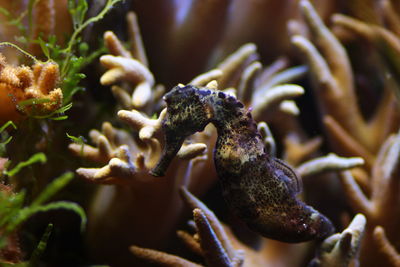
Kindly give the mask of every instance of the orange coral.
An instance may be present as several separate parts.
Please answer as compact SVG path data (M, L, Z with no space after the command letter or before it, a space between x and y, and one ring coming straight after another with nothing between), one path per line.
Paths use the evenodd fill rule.
M4 56L0 53L0 125L9 120L18 121L28 115L43 115L51 113L61 106L63 98L62 89L56 88L60 75L58 65L52 62L46 63L37 62L33 67L21 66L12 66L7 63ZM26 100L33 100L29 105L20 103Z

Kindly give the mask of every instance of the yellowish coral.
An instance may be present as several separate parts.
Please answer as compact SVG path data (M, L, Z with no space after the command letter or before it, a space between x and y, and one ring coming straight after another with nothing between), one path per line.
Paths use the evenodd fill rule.
M63 98L62 90L56 87L60 79L58 65L52 62L46 63L37 62L32 67L22 66L12 66L7 63L5 57L0 54L0 102L1 106L0 111L0 125L9 120L17 121L26 116L33 115L46 115L56 110L61 107ZM29 103L23 102L30 99Z
M355 266L359 266L358 256L361 243L362 242L366 226L366 220L365 216L361 214L357 214L349 225L342 233L338 233L331 236L325 239L320 247L317 257L312 262L311 266L321 266L330 267L349 266L350 262Z

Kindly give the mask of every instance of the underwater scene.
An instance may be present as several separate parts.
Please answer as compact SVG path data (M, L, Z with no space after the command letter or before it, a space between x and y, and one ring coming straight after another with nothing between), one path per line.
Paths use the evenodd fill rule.
M174 267L348 267L400 266L400 0L48 0L0 0L0 266L37 267L143 267L153 266Z

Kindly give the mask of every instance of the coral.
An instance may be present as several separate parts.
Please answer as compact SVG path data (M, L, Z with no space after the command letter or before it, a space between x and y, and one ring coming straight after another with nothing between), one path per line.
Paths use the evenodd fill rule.
M114 34L113 32L106 32L104 35L104 41L106 46L112 55L101 56L100 62L109 70L102 76L100 82L104 85L110 85L121 81L125 81L125 87L128 87L127 83L135 87L131 96L129 96L128 91L118 86L114 86L112 90L114 95L120 102L125 109L140 108L145 107L154 95L151 92L151 88L153 87L155 82L152 74L146 67L148 64L135 13L129 12L126 17L128 28L128 32L130 37L131 51L127 51L122 44ZM158 99L153 99L151 100L155 101Z
M188 83L192 77L215 65L232 53L239 47L249 42L255 43L259 49L263 62L269 62L279 56L290 52L290 39L287 33L286 24L289 20L299 17L297 8L298 0L284 0L279 2L254 0L246 1L241 0L205 1L200 3L196 1L178 2L170 0L162 1L145 2L134 0L132 6L133 10L138 14L139 20L148 52L148 57L154 72L161 82L171 87L179 82ZM325 19L340 5L336 1L328 0L323 1L313 0ZM163 31L159 30L160 25L163 25ZM155 5L160 8L154 10Z
M366 23L344 15L339 14L335 14L332 18L337 31L342 30L354 35L357 39L358 36L364 39L375 47L376 53L378 53L384 66L384 70L392 75L385 78L387 86L390 90L396 92L396 96L399 96L398 90L395 84L399 84L399 64L396 58L400 55L400 33L396 27L389 23L389 29L383 28L385 27ZM392 20L400 20L400 16L397 16L390 4L390 1L385 1L384 14ZM391 96L384 96L387 98Z
M207 153L207 159L196 158L187 164L174 163L173 173L167 173L165 180L156 181L145 173L154 166L154 162L160 157L160 148L164 143L160 136L160 124L164 115L152 120L139 110L151 115L155 112L154 108L164 106L160 103L163 88L155 85L153 76L146 66L147 62L142 53L127 50L111 31L104 35L106 44L113 56L103 56L101 60L108 69L101 79L104 84L121 84L112 88L114 95L122 107L128 109L135 107L133 99L136 91L141 88L140 84L146 84L143 99L145 104L136 106L137 110L118 112L119 118L129 123L134 129L134 134L131 138L123 131L114 129L108 122L103 125L103 134L93 130L90 135L97 148L86 145L71 144L70 149L77 155L107 165L96 169L79 168L78 173L85 178L98 183L119 184L123 187L100 188L95 199L91 217L100 224L91 227L91 229L113 229L123 228L123 225L109 227L111 222L102 220L103 216L118 218L129 212L144 214L138 203L139 192L146 191L157 197L158 201L175 207L175 211L169 214L158 212L159 218L169 218L168 222L174 222L179 213L179 201L174 196L179 186L183 184L191 186L198 192L204 192L215 179L215 174L211 175L208 182L198 180L198 170L211 168L210 161L210 148ZM296 117L298 110L288 99L301 95L304 91L301 87L294 85L280 85L302 76L307 70L301 66L282 71L286 65L285 61L280 60L266 69L256 60L257 56L254 45L249 44L242 47L213 69L193 79L190 83L197 86L219 87L228 95L233 94L243 99L244 104L253 108L256 120L266 120L276 127L281 128L281 135L286 137L286 157L291 164L298 165L318 149L321 142L319 138L307 140L298 124ZM304 176L314 176L313 171L319 172L337 168L348 168L363 163L358 159L340 162L340 158L329 158L310 163L312 172L306 165L298 167ZM157 242L146 235L146 242L140 237L148 231L154 231L152 224L142 223L148 226L148 230L142 227L140 234L135 231L138 220L130 223L132 231L129 235L123 232L121 247L130 240L140 245L154 246ZM196 156L215 139L215 131L207 128L205 133L193 135L191 142L199 143L198 151L192 156ZM268 130L264 130L265 138L263 142L275 154L276 148ZM144 51L141 41L133 38L134 34L130 34L132 47L141 47L140 51ZM118 203L118 210L97 206L105 200L109 198L108 207L116 206L110 203ZM174 184L173 189L163 193L161 183L167 182ZM132 14L128 14L129 28L138 28L134 20L129 20L129 16L136 17ZM89 242L99 242L94 240L108 240L106 232L103 239L98 234ZM166 223L162 231L168 234L173 224ZM104 230L92 230L92 233L104 233ZM146 182L149 187L150 191L141 185ZM131 197L136 195L134 203L130 202ZM285 115L285 124L280 118ZM155 184L158 184L159 191L155 190ZM130 205L121 205L121 203L133 203ZM187 166L191 171L192 175L186 170ZM113 230L114 236L119 231ZM135 53L138 58L132 58ZM168 199L174 199L173 204ZM266 127L260 124L261 129Z
M354 210L361 212L366 216L368 222L365 240L362 246L360 262L365 266L372 266L380 262L384 262L388 264L393 261L391 257L386 256L389 245L387 238L384 243L383 233L388 233L392 241L396 245L398 240L397 227L399 221L398 200L399 202L398 191L399 187L398 182L398 167L400 143L399 134L390 136L382 146L380 150L376 161L367 180L366 188L362 190L352 174L349 172L342 173L341 178L345 194ZM386 253L380 254L380 246ZM364 194L363 190L369 193L369 197Z
M393 246L387 238L384 230L381 226L377 226L373 232L373 236L375 241L379 247L380 253L382 253L386 259L391 265L395 266L399 266L400 262L400 255Z
M123 108L135 108L135 94L139 97L143 104L138 106L136 110L122 110L118 112L118 117L133 127L135 134L132 138L122 131L113 129L109 123L103 124L103 134L93 130L90 135L93 142L98 148L91 147L87 145L71 144L70 149L78 156L104 164L108 162L105 167L92 169L81 168L77 171L81 176L94 182L110 184L129 184L134 188L102 188L98 191L92 213L93 218L98 218L110 213L104 205L97 207L104 198L110 199L110 194L122 199L128 198L124 201L115 199L116 203L125 202L127 206L113 211L115 217L126 217L126 213L136 209L139 214L144 207L139 207L138 192L150 191L158 203L167 203L176 210L172 213L165 213L169 209L164 207L162 213L153 210L158 214L164 214L166 220L172 223L165 223L165 228L159 228L161 235L154 236L154 240L142 237L147 231L154 235L153 226L155 222L150 224L134 220L133 224L147 225L148 231L143 228L137 234L135 229L129 235L122 233L121 239L127 239L120 244L136 239L138 244L154 244L170 231L170 226L176 221L181 205L175 195L180 185L188 185L199 192L204 192L216 179L215 174L207 174L204 178L204 172L209 173L211 166L211 149L208 149L207 158L195 157L203 152L207 144L212 144L216 137L215 130L207 127L206 132L194 135L190 143L184 146L178 155L182 158L194 158L194 160L184 164L175 161L174 166L166 179L159 181L149 177L146 173L159 158L161 145L165 143L158 132L163 115L159 115L159 119L151 120L141 110L149 114L154 114L154 108L161 107L162 87L155 85L153 76L142 60L145 56L134 59L131 55L141 55L142 53L127 50L112 32L106 32L104 36L106 45L113 54L101 57L101 62L114 62L104 64L108 69L100 79L103 84L120 84L112 87L113 94ZM253 61L257 56L254 45L248 43L218 65L216 69L211 70L191 80L191 84L199 86L216 86L214 80L218 80L218 86L224 88L226 93L250 94L254 87L249 69L255 66L261 67L260 63ZM260 92L275 88L254 105L260 113L264 110L280 110L279 103L297 96L303 92L301 87L294 85L278 86L284 82L289 81L305 72L301 69L297 69L292 72L286 73L268 84L257 88ZM95 229L110 228L104 220L94 219L99 224L88 229ZM130 34L133 47L142 47L140 40L136 40L137 35ZM128 19L135 15L131 13L126 17L131 28L137 28L135 21ZM164 192L161 183L173 184L173 188ZM195 168L190 178L186 175L186 167ZM239 91L228 89L232 86L239 87L239 83L243 84ZM134 205L128 205L132 196L136 196ZM102 238L97 234L92 238L104 240L112 236ZM121 226L112 226L115 235ZM93 234L100 231L108 236L108 232L101 230L93 230ZM258 98L248 99L250 105ZM154 190L155 183L161 192ZM146 88L144 95L140 88ZM272 79L275 73L270 73Z
M177 231L177 235L189 250L193 253L201 257L207 266L276 266L283 263L274 262L274 255L267 252L272 249L270 241L262 240L263 244L260 249L257 250L246 245L237 239L229 227L219 221L215 215L208 207L189 192L186 188L181 188L181 196L193 212L194 225L189 224L194 232L194 235L182 230ZM317 257L310 262L310 266L346 266L350 260L357 260L358 250L363 237L366 221L364 215L358 214L344 231L330 236L324 240ZM131 246L130 250L137 257L156 266L203 266L195 262L184 259L178 256L150 249L147 249L136 246ZM292 264L295 262L288 260L285 264ZM285 249L283 246L278 248Z
M193 216L195 225L196 233L192 235L185 231L178 231L177 234L189 249L193 252L203 257L208 266L242 266L244 259L244 250L233 248L239 244L244 248L244 244L240 244L234 237L227 227L220 222L212 211L207 208L204 204L190 193L186 188L181 188L181 196L185 202L193 211ZM187 261L179 257L147 249L143 249L135 246L129 248L135 256L148 261L151 261L160 265L165 264L168 266L174 266L173 264L180 264L183 266L198 266L196 263ZM171 265L172 260L174 261Z
M314 84L314 88L322 115L323 122L326 128L329 139L336 152L348 156L360 156L365 159L367 166L371 167L375 159L375 154L381 144L388 134L394 130L397 126L392 119L396 111L396 106L393 96L393 92L387 88L385 97L383 97L379 107L368 122L364 119L357 104L354 86L354 81L348 57L344 48L335 37L323 23L308 1L301 1L302 9L313 39L318 46L319 50L307 39L301 36L295 36L291 38L293 43L305 57L311 69L310 74Z
M302 9L312 33L312 37L319 48L320 54L313 44L303 37L299 36L292 37L293 42L302 52L309 62L317 96L321 109L324 113L323 121L327 130L328 136L336 151L344 155L356 155L365 158L368 173L360 172L344 172L341 179L346 195L355 211L363 213L367 219L366 237L361 246L360 262L362 266L371 266L384 263L395 263L394 256L383 256L393 254L394 249L382 233L391 232L398 219L396 210L386 210L390 207L396 206L397 194L396 176L395 171L397 164L397 144L394 137L388 137L389 133L398 127L398 109L394 94L396 87L390 79L384 79L384 89L380 102L368 122L363 118L357 104L353 78L348 57L343 47L331 32L324 26L311 6L308 2L302 1ZM389 66L386 70L392 71L393 77L397 79L396 66L387 54L396 55L398 39L394 33L379 26L362 22L358 20L342 15L335 15L333 19L338 34L343 35L343 30L360 36L375 46L383 61ZM389 1L383 1L385 19L394 20L395 15ZM394 233L390 235L393 241L398 239ZM379 256L380 247L385 252ZM385 216L394 216L389 218Z
M16 67L9 65L3 55L0 54L0 82L1 90L0 101L2 107L0 117L0 123L2 124L9 120L17 121L21 119L25 116L33 116L49 114L61 107L63 96L62 90L56 87L59 81L59 72L58 65L52 62L46 63L37 62L32 67L20 66Z
M310 266L348 266L351 260L353 265L357 266L359 265L358 258L359 247L360 247L363 237L365 229L366 224L366 220L365 216L361 214L357 214L349 225L345 230L340 233L332 235L324 240L320 247L318 252L318 256L310 263Z
M385 79L384 91L375 111L370 120L366 122L358 107L355 95L354 82L351 73L349 60L343 47L330 31L324 26L311 6L308 2L302 1L302 9L312 33L314 39L324 57L319 52L305 37L296 36L292 38L293 42L302 52L306 57L312 69L312 76L321 109L325 114L323 120L329 137L337 152L346 155L355 155L363 157L371 174L354 173L356 180L350 172L343 173L341 179L346 195L355 211L362 212L368 220L365 240L362 244L360 259L362 266L371 266L375 264L384 262L388 263L396 261L385 259L382 255L379 257L378 247L391 247L383 242L382 234L378 235L373 233L382 233L383 227L387 231L391 232L392 227L397 224L397 211L386 211L390 207L396 206L397 185L393 184L396 180L395 167L397 163L396 143L392 137L382 144L391 132L398 127L397 119L398 109L394 95L395 87L390 79ZM335 15L333 19L336 26L361 36L374 45L381 56L391 68L393 76L397 77L396 69L387 54L395 55L397 50L398 37L393 33L379 26L369 24L341 15ZM384 12L386 19L395 20L395 15L389 1L384 1ZM396 240L396 234L391 235L392 240ZM394 217L386 218L389 214ZM382 224L382 228L375 229ZM381 236L377 239L373 237Z

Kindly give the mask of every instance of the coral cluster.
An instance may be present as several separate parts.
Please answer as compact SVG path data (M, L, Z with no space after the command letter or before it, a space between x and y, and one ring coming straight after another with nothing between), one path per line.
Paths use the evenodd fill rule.
M0 124L3 124L9 120L18 121L25 116L32 116L49 114L61 107L63 99L63 94L61 89L56 87L60 79L58 65L54 63L37 63L31 67L21 66L15 67L7 64L5 57L0 54L0 104L2 107L0 113Z

